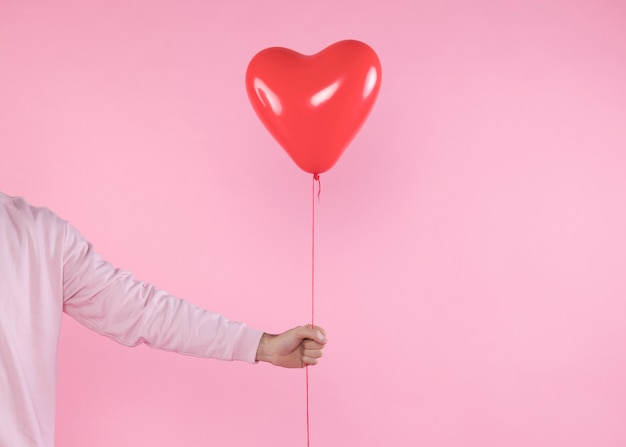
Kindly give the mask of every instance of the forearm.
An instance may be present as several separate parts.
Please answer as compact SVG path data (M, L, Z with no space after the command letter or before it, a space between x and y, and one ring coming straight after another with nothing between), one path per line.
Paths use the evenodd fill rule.
M242 323L231 321L221 315L202 309L143 282L135 280L131 274L115 268L99 257L82 237L71 226L68 230L64 276L64 311L86 326L127 346L133 346L143 343L155 348L203 357L254 362L262 332L251 328Z

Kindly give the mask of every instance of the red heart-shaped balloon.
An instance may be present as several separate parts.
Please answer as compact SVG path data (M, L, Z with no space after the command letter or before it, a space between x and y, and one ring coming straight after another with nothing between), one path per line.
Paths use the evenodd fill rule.
M362 125L370 111L379 92L381 80L381 65L376 53L366 44L352 39L333 44L315 55L307 56L285 48L275 47L263 50L254 56L248 66L246 77L246 89L255 112L268 130L301 169L314 174L324 173L334 165Z

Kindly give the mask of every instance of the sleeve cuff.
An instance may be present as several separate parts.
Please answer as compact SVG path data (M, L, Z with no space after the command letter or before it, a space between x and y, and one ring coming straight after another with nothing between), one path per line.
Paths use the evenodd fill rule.
M253 364L257 363L256 356L260 340L264 332L260 330L244 326L233 349L232 360L244 361Z

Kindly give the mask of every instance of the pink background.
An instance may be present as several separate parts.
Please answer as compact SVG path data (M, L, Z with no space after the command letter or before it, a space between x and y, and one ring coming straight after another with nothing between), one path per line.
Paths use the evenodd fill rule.
M24 1L0 0L0 190L51 208L78 227L107 259L178 296L271 332L308 322L310 293L310 176L299 170L265 131L249 105L244 88L245 67L255 52L275 44L310 54L346 37L365 41L378 52L383 66L383 87L371 116L337 165L322 177L322 198L317 213L317 322L327 328L330 341L323 364L311 370L311 446L626 446L626 7L623 1L286 1ZM59 353L57 444L61 446L305 446L304 372L191 358L140 347L131 350L92 333L68 318L64 322Z

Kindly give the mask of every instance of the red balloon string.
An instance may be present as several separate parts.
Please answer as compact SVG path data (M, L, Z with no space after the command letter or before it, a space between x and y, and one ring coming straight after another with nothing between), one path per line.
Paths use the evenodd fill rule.
M318 191L317 195L319 204L321 193L321 183L320 178L318 174L314 174L313 178L312 191L312 239L312 259L311 264L312 268L311 299L311 324L314 328L314 301L315 279L315 182L319 183L318 184Z
M318 182L318 191L317 195L319 203L321 192L321 182L318 174L313 174L312 193L312 246L311 275L311 326L315 328L314 321L315 302L314 298L315 284L315 182ZM307 447L310 447L310 422L309 399L309 375L308 364L305 369L306 369L306 406L307 428Z
M308 365L306 365L306 415L307 421L306 419L307 429L307 447L311 446L310 445L310 428L309 407L309 384Z

